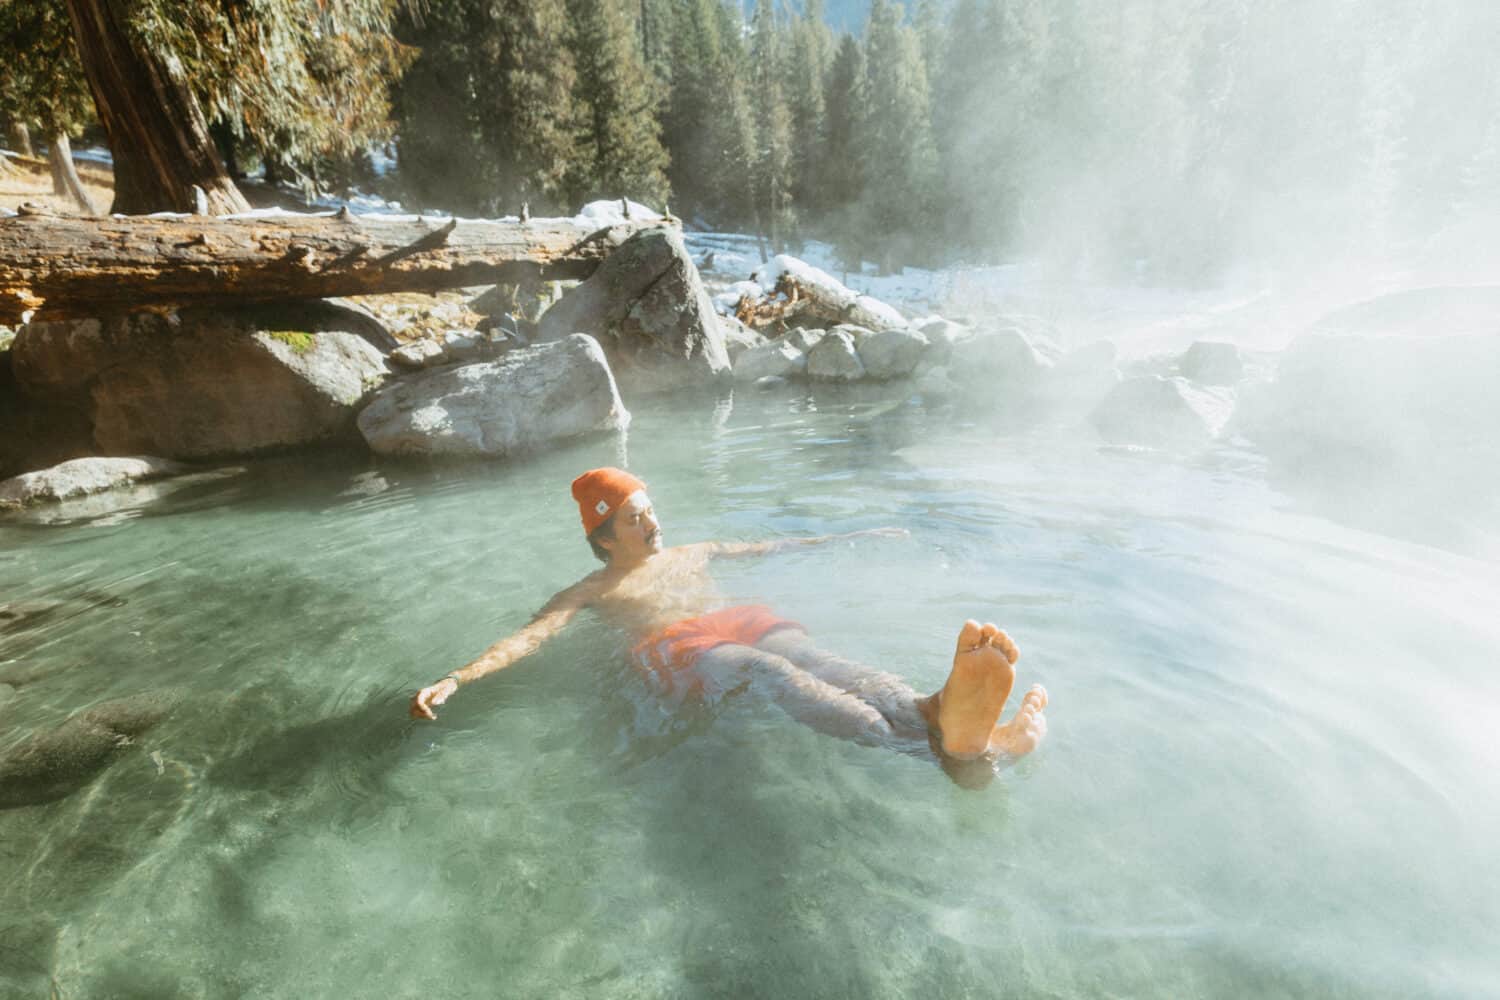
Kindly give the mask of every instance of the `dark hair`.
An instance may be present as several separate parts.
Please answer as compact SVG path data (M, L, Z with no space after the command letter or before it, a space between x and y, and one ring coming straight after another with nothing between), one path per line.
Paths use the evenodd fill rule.
M594 554L600 561L608 563L611 557L610 551L600 544L600 540L613 540L615 536L613 523L614 513L602 523L593 532L586 536L589 544Z

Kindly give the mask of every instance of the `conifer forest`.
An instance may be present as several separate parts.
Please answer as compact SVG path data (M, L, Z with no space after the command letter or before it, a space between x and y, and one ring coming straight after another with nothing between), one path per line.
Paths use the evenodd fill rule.
M253 4L188 0L0 0L0 120L9 134L77 142L90 127L114 137L118 212L176 207L172 190L198 185L217 211L243 208L233 184L247 176L324 192L359 186L418 209L477 215L567 213L593 198L635 198L696 225L757 233L777 249L811 238L833 241L850 260L893 266L1045 256L1076 271L1182 285L1212 281L1236 260L1401 248L1488 206L1500 160L1500 64L1490 56L1500 8L1479 5L1438 18L1415 0L1336 4L1249 0L1172 4L1143 0L882 0L828 10L821 0L266 0ZM141 79L108 80L110 31L141 57ZM168 122L151 135L130 135L126 105L161 105ZM162 181L196 145L205 150L195 176ZM372 158L396 165L376 179Z

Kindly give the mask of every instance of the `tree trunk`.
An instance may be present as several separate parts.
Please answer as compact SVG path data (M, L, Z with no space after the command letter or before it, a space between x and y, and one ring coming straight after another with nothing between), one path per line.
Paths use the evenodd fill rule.
M17 121L11 125L11 140L16 152L25 157L34 158L35 154L28 127L25 123Z
M626 223L595 230L566 219L503 221L415 220L377 216L286 215L239 219L193 218L82 218L31 212L0 220L0 325L24 322L28 314L39 310L38 319L86 318L143 308L271 301L407 291L431 291L451 287L585 278L625 239L652 223Z
M203 201L211 214L227 214L249 210L249 205L228 176L209 137L201 111L187 86L152 54L137 49L127 34L124 0L67 0L80 53L100 121L108 133L114 161L115 197L112 212L123 214L143 214L159 211L193 211Z
M49 138L49 150L48 157L55 194L70 196L83 213L91 216L98 215L98 210L93 204L81 182L71 153L70 142L66 134L59 132Z

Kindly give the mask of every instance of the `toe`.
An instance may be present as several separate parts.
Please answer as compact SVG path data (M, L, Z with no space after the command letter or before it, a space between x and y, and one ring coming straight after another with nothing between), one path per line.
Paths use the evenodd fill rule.
M1012 665L1019 659L1019 651L1015 644L1003 630L998 630L991 643L998 648Z
M981 641L985 644L993 644L997 636L1001 634L999 628L993 623L986 622L981 626Z
M1046 689L1041 684L1035 684L1028 692L1024 700L1025 703L1035 703L1038 710L1045 708L1049 700Z
M970 619L964 622L958 637L957 646L959 652L964 652L972 650L981 644L981 626L977 621Z

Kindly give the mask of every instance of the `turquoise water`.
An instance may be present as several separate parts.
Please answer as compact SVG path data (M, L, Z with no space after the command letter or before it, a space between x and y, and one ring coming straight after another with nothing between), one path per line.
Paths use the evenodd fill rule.
M1500 573L1494 564L1340 522L1273 488L1255 456L1229 447L1192 459L1100 448L1090 432L933 409L899 396L826 392L636 406L631 434L507 465L389 464L326 456L260 462L238 477L193 482L132 511L82 507L0 524L0 599L63 603L0 636L0 668L28 672L0 701L0 750L97 702L153 690L180 694L180 706L88 785L60 801L0 811L0 995L67 997L1485 996L1497 991L1500 679ZM999 621L1022 646L1021 683L1044 682L1052 696L1047 744L978 792L956 787L930 759L836 742L745 696L709 710L663 706L619 657L619 638L586 616L540 654L460 694L431 725L404 719L409 691L467 661L595 563L579 536L567 482L585 466L626 461L650 482L668 544L711 538L764 539L899 524L912 538L820 547L721 567L722 588L800 619L830 648L905 675L923 691L940 685L958 623L970 616Z

